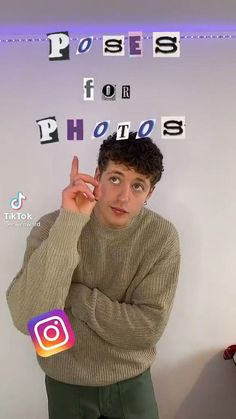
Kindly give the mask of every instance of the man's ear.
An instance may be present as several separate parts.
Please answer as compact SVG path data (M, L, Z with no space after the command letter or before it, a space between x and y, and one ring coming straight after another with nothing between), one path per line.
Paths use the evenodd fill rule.
M95 179L98 179L99 180L101 176L100 170L99 169L97 165L95 172L95 176L94 174Z
M146 198L146 200L150 198L156 186L153 186L150 191Z

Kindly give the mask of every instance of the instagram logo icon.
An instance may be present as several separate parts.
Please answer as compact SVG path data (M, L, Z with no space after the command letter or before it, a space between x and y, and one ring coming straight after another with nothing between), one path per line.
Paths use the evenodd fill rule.
M67 316L63 310L57 309L42 314L29 320L28 325L28 329L35 347L36 351L39 355L43 357L47 357L63 351L68 349L75 345L75 338L74 333L70 324Z

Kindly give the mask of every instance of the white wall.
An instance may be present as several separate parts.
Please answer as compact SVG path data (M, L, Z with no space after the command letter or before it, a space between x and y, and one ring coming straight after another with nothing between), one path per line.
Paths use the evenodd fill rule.
M235 418L235 392L236 376L233 361L223 361L223 348L235 342L235 299L236 295L235 272L236 154L235 131L236 87L235 83L236 39L217 40L181 40L181 59L153 59L151 40L144 41L144 57L139 59L124 57L102 57L101 42L97 41L91 52L83 56L75 56L76 42L71 42L71 60L63 62L48 62L48 43L0 44L1 105L1 155L1 265L2 269L1 294L2 344L0 349L2 378L1 391L1 417L5 419L25 418L44 419L47 415L47 403L43 372L38 366L32 341L14 328L6 303L5 292L22 263L29 227L7 227L2 213L10 212L9 201L19 190L25 194L24 212L31 212L35 221L44 214L60 207L62 190L68 184L71 159L74 154L79 155L81 171L94 174L98 151L102 140L91 140L91 132L96 122L107 118L112 121L109 133L115 131L117 122L130 120L132 129L137 129L141 120L151 117L157 119L158 124L152 136L164 154L165 173L149 203L149 207L172 221L180 233L182 253L182 263L178 288L172 314L164 335L158 344L158 356L152 368L152 376L161 419L210 419ZM160 118L165 115L186 115L187 140L160 140ZM35 120L53 115L57 118L60 142L40 145L39 130ZM131 100L123 100L118 97L115 103L100 100L100 88L108 82L131 85ZM66 142L66 119L83 117L85 126L85 141ZM82 79L88 76L95 77L96 97L94 103L83 102Z

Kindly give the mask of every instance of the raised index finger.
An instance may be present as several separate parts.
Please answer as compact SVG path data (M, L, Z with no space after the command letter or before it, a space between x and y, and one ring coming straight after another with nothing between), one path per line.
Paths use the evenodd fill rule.
M78 159L77 156L74 156L72 162L71 170L70 175L70 182L72 183L75 176L78 175L79 165Z

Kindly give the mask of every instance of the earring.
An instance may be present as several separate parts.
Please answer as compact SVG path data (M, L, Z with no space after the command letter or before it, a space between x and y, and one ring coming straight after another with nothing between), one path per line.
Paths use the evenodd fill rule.
M145 200L144 205L147 205L147 201L146 202Z

